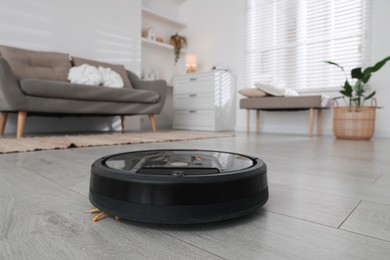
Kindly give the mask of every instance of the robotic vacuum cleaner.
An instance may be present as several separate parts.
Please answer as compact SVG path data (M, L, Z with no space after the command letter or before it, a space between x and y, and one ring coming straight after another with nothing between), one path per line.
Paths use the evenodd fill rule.
M91 171L89 199L94 206L108 214L122 218L137 221L154 223L185 224L211 222L234 218L250 213L263 205L268 199L267 169L263 160L245 155L226 152L206 150L145 150L111 155L106 156L95 161L92 166Z

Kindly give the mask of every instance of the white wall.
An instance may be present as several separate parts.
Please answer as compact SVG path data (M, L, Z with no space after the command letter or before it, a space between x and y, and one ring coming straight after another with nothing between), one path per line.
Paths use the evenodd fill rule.
M57 0L0 0L0 44L42 51L55 51L69 53L74 56L78 56L125 65L126 68L140 74L141 54L140 38L141 30L141 0L118 0L114 1L106 0L69 0L65 1ZM74 118L64 118L28 117L26 124L26 132L83 131L101 130L114 128L118 130L120 125L116 118L92 118L88 117ZM8 120L6 133L15 132L15 116L11 116ZM130 116L127 121L127 128L139 128L139 120L133 120Z
M386 0L373 0L372 26L371 57L371 62L372 64L390 55L390 37L389 30L390 18L389 14L390 6L390 1ZM376 136L381 136L390 137L390 94L390 61L382 69L374 74L373 75L370 80L370 85L376 89L377 93L376 97L378 102L378 105L384 107L377 110L376 127Z
M208 70L213 64L221 64L229 66L237 76L237 89L244 88L245 76L244 66L245 30L245 17L246 1L202 0L187 0L181 7L181 16L185 18L189 28L183 31L189 37L189 51L195 53L198 57L200 70ZM373 0L371 61L373 63L389 55L390 55L390 36L387 28L390 23L390 17L387 12L390 8L390 0ZM307 111L299 112L261 112L261 132L307 134L309 126L309 116ZM390 118L390 103L386 102L390 97L390 89L389 85L390 77L390 63L370 79L371 86L378 90L378 104L385 107L377 111L376 136L390 137L390 121L386 118ZM238 100L243 97L237 93L237 115L236 130L245 132L246 126L245 111L239 109ZM332 115L330 110L323 112L323 134L332 135ZM252 118L252 132L255 128L254 123L255 115L253 111ZM337 92L325 93L331 96L336 96ZM309 94L319 94L317 93L305 93Z
M188 49L188 53L192 53L196 55L198 60L198 71L208 71L215 65L222 65L230 67L233 73L237 75L238 86L242 85L244 68L244 57L245 17L245 1L237 1L215 0L211 1L205 0L188 0L181 5L181 17L185 18L188 27L182 31L187 36L189 44Z
M175 20L181 20L181 17L179 12L180 8L180 1L174 0L142 0L142 6L143 6L149 9L156 10L158 11L158 13Z
M237 1L215 0L211 1L205 0L188 0L181 5L180 16L184 18L189 26L182 32L188 37L188 52L197 55L198 71L209 71L214 65L228 66L236 78L236 88L242 88L244 80L244 74L245 18L245 1ZM236 107L238 107L239 98L236 98ZM240 117L235 120L241 122Z

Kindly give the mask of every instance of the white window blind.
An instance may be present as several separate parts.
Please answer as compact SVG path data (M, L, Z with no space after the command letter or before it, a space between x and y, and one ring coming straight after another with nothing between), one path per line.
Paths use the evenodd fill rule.
M347 73L354 67L365 66L368 61L368 40L369 16L371 12L370 0L247 0L246 62L246 84L249 86L261 80L263 76L277 78L285 82L287 86L299 90L315 90L341 87L345 77L339 69L323 62L327 60L336 62L343 66Z

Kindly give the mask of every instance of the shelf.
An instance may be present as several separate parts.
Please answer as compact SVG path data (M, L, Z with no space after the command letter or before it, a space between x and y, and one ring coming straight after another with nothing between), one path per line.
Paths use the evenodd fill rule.
M178 20L170 18L164 15L162 15L157 12L144 7L142 9L142 14L146 17L147 17L159 20L164 23L169 24L176 27L181 28L187 27L185 26L187 25Z
M161 43L156 41L152 41L148 39L144 38L141 38L142 43L148 46L154 47L158 47L163 49L172 50L173 50L173 46L169 44L165 43ZM181 49L181 52L184 53L187 51L185 49Z

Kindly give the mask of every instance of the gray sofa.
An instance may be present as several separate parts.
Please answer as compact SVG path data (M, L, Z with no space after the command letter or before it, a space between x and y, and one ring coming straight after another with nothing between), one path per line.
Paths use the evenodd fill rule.
M72 115L95 116L121 116L122 128L124 127L124 117L130 115L149 115L152 130L156 131L154 115L160 113L165 101L167 86L165 80L143 81L133 73L125 70L124 66L111 64L71 57L67 54L51 52L39 52L4 46L0 46L0 134L3 134L9 113L18 113L17 126L17 138L22 136L27 114L62 116ZM121 75L126 85L122 88L114 88L72 84L66 79L70 67L86 63L96 66L110 67Z

